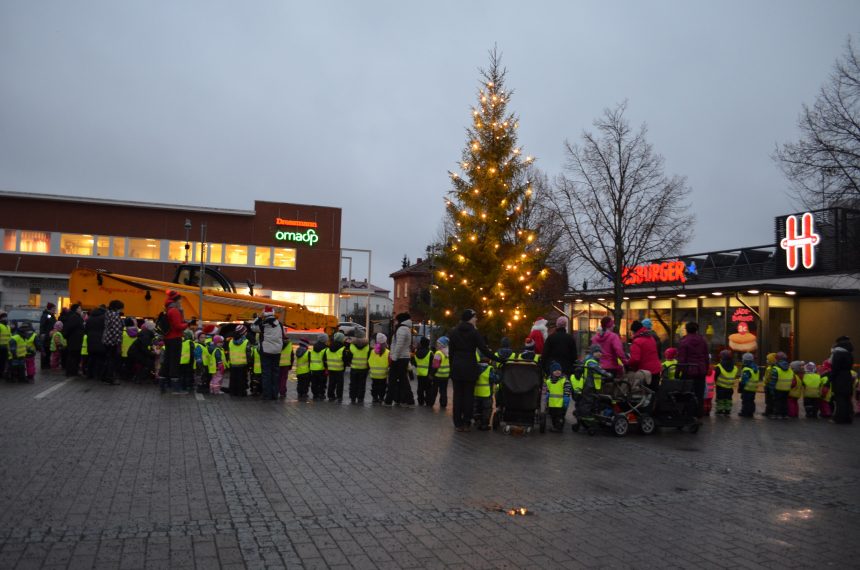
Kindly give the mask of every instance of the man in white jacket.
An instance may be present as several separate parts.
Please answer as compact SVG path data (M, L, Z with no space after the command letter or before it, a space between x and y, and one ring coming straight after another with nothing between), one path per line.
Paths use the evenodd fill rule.
M272 307L266 306L261 317L254 321L251 328L257 335L262 372L262 400L277 400L279 387L279 372L280 357L284 344L283 338L284 334L282 325L276 318Z
M414 408L414 398L408 376L408 368L411 357L412 331L412 323L409 313L400 313L395 318L397 324L392 338L390 353L391 365L389 375L389 384L384 403L389 406L396 403L409 408Z

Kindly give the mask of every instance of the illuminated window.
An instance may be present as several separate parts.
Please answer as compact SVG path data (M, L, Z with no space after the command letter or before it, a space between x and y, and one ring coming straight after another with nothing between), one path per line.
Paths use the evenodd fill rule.
M186 242L184 241L168 241L168 259L172 261L185 262L186 260L186 248L185 250ZM191 262L192 258L191 248L194 246L188 241L189 248L187 261Z
M119 238L115 237L113 240L113 257L125 257L125 238Z
M295 268L296 264L296 250L289 248L274 248L274 257L272 265L275 267L286 268Z
M93 247L94 241L93 236L89 235L71 234L61 234L60 243L60 250L62 254L67 255L89 256L93 254Z
M255 259L254 264L257 266L261 266L268 267L271 262L271 248L258 246L255 249Z
M21 231L20 250L21 252L50 253L50 243L51 235L49 232Z
M129 257L137 259L146 259L157 260L161 258L160 245L160 240L150 239L128 238L128 247Z
M3 232L3 251L16 251L17 230L4 229Z
M248 246L238 245L225 245L225 263L235 265L246 265L248 261Z
M109 246L110 239L109 237L101 236L96 239L96 256L110 256L110 244Z
M223 244L207 244L207 263L216 264L222 263L223 255Z

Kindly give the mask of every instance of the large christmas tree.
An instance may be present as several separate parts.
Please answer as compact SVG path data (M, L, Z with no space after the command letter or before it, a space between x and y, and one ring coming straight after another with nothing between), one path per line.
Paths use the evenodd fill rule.
M515 345L527 334L538 311L532 295L548 272L543 265L545 257L537 243L536 228L526 227L524 214L529 210L533 190L528 176L533 158L525 155L517 143L518 118L507 110L512 92L505 90L504 82L506 71L502 68L499 54L494 49L490 55L490 68L481 71L482 81L478 94L478 103L472 110L472 125L467 130L467 144L463 152L460 173L450 172L452 187L446 200L446 211L452 232L437 262L433 295L437 321L454 324L466 308L478 311L481 332L492 341L507 335Z

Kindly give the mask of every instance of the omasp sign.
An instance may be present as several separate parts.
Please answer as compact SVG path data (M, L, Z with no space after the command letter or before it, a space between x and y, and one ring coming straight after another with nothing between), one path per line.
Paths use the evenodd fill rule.
M278 226L285 226L290 229L277 229L274 236L276 240L298 243L305 243L311 246L315 245L319 241L319 237L315 230L318 226L317 222L298 220L292 220L280 218L275 218L275 224ZM290 228L306 228L304 231L296 230Z

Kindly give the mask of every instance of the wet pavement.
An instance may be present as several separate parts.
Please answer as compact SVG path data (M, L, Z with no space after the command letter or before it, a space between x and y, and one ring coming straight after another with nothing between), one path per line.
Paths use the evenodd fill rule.
M219 396L160 395L153 385L110 386L89 380L39 376L33 385L0 383L0 568L280 568L284 567L433 568L671 568L857 567L860 551L860 425L836 426L823 421L709 418L697 435L666 429L648 437L632 432L623 438L570 432L509 436L491 432L456 433L445 410L296 402L294 383L286 403ZM527 507L526 516L511 516L506 510Z

